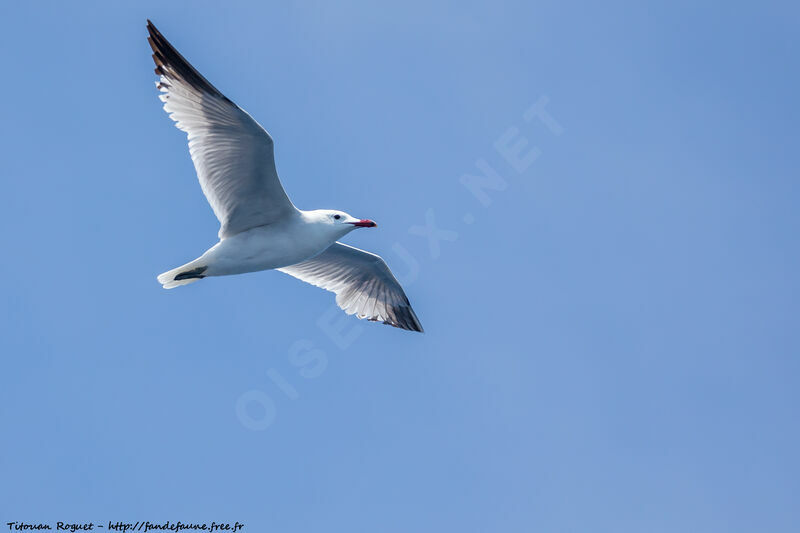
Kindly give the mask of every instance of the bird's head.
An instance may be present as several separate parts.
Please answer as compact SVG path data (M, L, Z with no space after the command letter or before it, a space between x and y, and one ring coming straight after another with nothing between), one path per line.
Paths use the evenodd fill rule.
M315 213L318 223L328 225L333 233L342 236L357 228L370 227L376 227L377 225L374 221L367 219L358 219L342 211L332 210L317 210Z

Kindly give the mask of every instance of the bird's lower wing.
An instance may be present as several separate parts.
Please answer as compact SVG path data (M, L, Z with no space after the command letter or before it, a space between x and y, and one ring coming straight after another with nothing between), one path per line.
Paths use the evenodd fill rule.
M374 254L337 242L320 254L308 260L279 270L303 281L335 293L337 305L349 314L408 330L422 332L423 329L402 288L382 258Z

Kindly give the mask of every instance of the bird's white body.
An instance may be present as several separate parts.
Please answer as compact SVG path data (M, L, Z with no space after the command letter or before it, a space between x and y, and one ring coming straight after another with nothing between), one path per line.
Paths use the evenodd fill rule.
M204 253L198 260L207 266L205 276L224 276L278 268L296 264L312 257L323 251L336 241L316 231L314 226L293 220L251 229L222 240Z
M327 249L339 239L356 228L360 221L343 212L326 210L305 211L297 209L294 213L268 225L258 226L222 239L195 260L160 275L159 279L167 289L197 281L203 277L232 275L286 267L300 263L316 256ZM197 277L174 280L176 274L202 268Z
M198 263L208 268L202 273L206 276L224 276L284 267L296 264L318 255L347 233L353 230L356 226L341 224L332 224L316 211L298 211L296 216L284 218L272 224L256 227L223 239L208 250L191 264Z

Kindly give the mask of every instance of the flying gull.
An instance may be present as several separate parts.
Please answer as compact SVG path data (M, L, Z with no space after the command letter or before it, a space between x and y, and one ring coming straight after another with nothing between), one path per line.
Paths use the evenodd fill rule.
M193 261L158 276L158 281L167 289L194 282L209 276L224 276L271 269L275 269L336 294L336 302L346 313L411 331L424 331L401 286L381 257L337 241L356 228L377 226L372 220L356 218L342 211L324 209L305 211L295 207L282 187L276 171L272 138L250 115L226 97L199 73L164 37L148 19L149 40L159 80L156 84L166 111L179 129L187 133L189 149L202 190L220 223L219 242Z

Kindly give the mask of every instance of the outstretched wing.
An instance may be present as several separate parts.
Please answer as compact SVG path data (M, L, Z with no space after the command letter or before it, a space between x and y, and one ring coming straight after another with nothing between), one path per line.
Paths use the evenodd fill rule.
M190 152L202 189L221 225L219 236L224 238L257 226L268 224L295 211L279 180L275 166L272 138L252 117L222 94L191 66L148 20L149 41L160 80L157 84L164 107L179 128L188 134Z
M382 258L374 254L337 242L322 253L308 260L279 270L308 283L335 293L337 304L347 313L373 321L378 321L403 329L422 332L423 329L402 288Z

